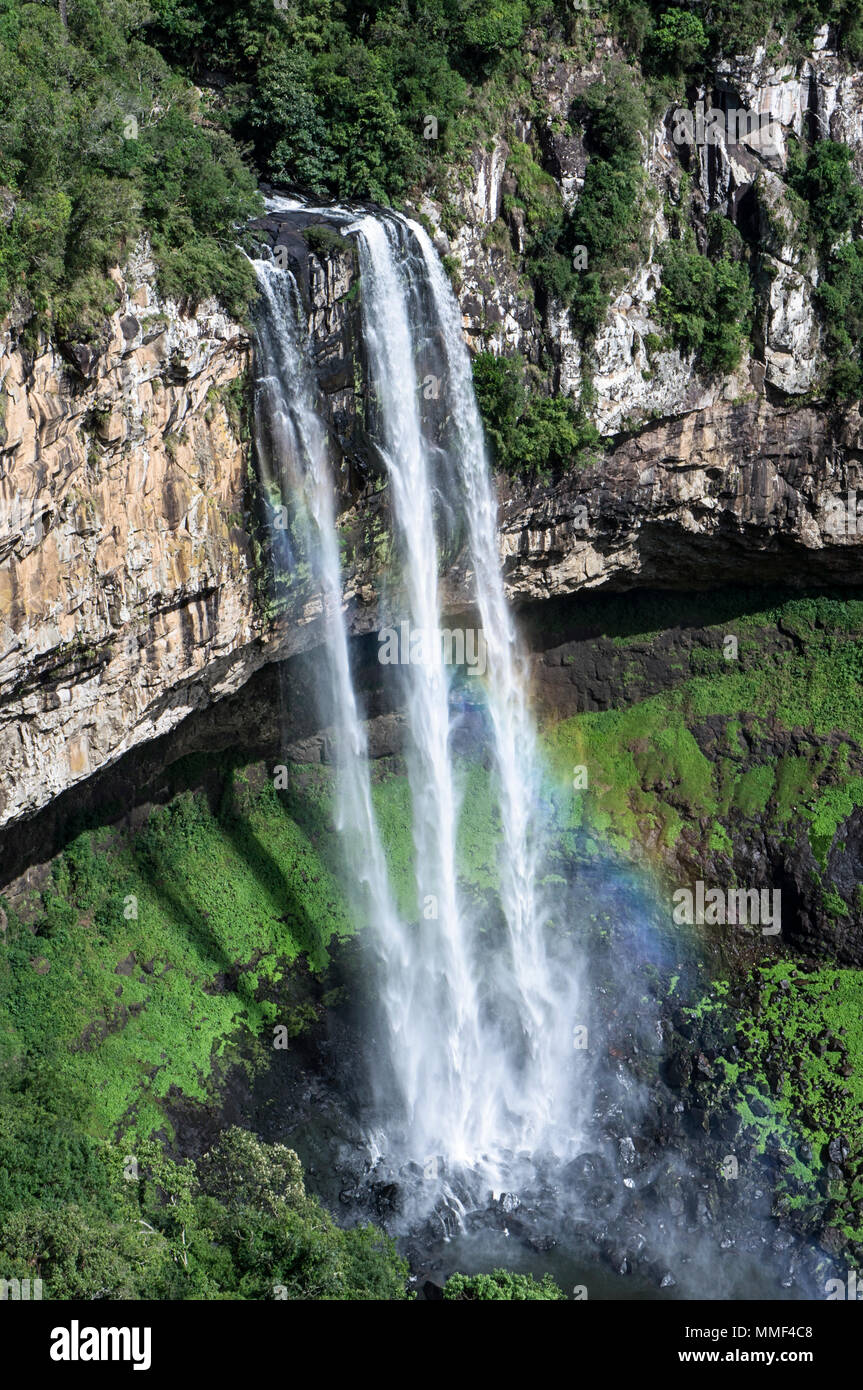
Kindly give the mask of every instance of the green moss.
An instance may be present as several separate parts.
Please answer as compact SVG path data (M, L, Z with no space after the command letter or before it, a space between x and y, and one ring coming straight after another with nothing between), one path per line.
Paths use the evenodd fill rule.
M828 788L820 794L811 817L810 840L813 852L821 867L825 867L837 828L852 812L855 808L863 805L863 777L850 777L842 786Z
M822 899L823 905L829 916L835 919L845 916L850 916L849 909L837 891L831 889L824 892Z
M800 823L808 826L814 855L823 869L838 829L863 799L860 747L863 742L863 716L859 694L863 663L863 605L857 600L842 601L824 596L796 599L777 606L749 604L733 622L717 624L714 648L694 648L678 684L665 692L614 710L581 714L547 730L552 766L561 788L557 798L563 826L570 830L589 827L626 855L637 839L672 847L684 828L714 851L731 854L730 829L741 821L757 821L781 838L795 836ZM597 630L614 636L619 645L646 644L660 633L622 631L624 618L612 605L596 608ZM767 743L782 729L797 732L796 751L775 758L749 748ZM564 789L576 764L588 766L590 788L570 795ZM708 757L702 752L691 730L709 720L716 735ZM722 655L722 637L731 625L739 642L738 660L727 662ZM791 629L800 643L791 649L775 635ZM674 609L657 603L657 616L668 622ZM638 664L631 665L630 678L641 684Z
M711 815L717 809L711 766L678 712L670 711L666 698L655 697L622 710L587 713L561 722L548 730L546 736L551 765L559 781L572 781L572 768L582 764L588 768L589 786L584 792L571 791L563 806L564 823L573 829L586 823L614 846L624 851L643 833L660 836L669 845L675 842L683 823L683 817Z
M774 769L770 762L747 770L741 773L735 782L732 806L745 816L750 817L757 816L765 810L772 794L774 786Z
M325 967L329 940L352 930L343 895L328 861L327 834L312 831L312 806L278 796L269 783L253 794L241 778L231 785L218 815L209 810L205 798L187 793L152 814L143 832L133 836L94 831L79 836L55 868L54 883L34 912L35 937L18 921L0 968L0 1059L16 1068L49 1064L57 1087L82 1097L81 1125L90 1133L108 1137L124 1119L142 1135L165 1124L162 1104L170 1089L203 1099L214 1065L265 1032L280 1016L276 1005L261 996L261 988L279 985L287 965L304 955L314 971Z
M793 962L785 960L755 970L758 1005L742 1011L727 1009L717 984L691 1013L694 1020L712 1014L737 1034L743 1052L739 1062L719 1057L727 1092L717 1091L713 1101L732 1106L743 1120L749 1138L762 1153L770 1141L778 1139L790 1157L787 1175L803 1187L802 1193L788 1192L793 1205L800 1208L823 1201L819 1180L823 1183L828 1141L842 1133L849 1140L852 1199L863 1173L863 972L829 967L801 974ZM847 1235L860 1240L863 1230L847 1208L841 1227ZM851 1075L843 1075L842 1054L837 1044L841 1038ZM757 1098L766 1114L755 1114L751 1106ZM774 1069L771 1084L766 1077L768 1064ZM811 1146L811 1159L802 1146L804 1142Z

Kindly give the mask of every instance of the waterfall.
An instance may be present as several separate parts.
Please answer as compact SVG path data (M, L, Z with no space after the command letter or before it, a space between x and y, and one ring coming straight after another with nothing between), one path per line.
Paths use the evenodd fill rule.
M471 364L462 331L460 310L441 263L422 226L409 224L420 251L444 346L447 394L452 430L450 446L456 458L463 490L476 595L488 659L488 688L502 820L502 903L508 927L512 958L511 982L528 1055L518 1079L519 1095L511 1097L510 1109L522 1117L517 1147L566 1147L572 1124L565 1111L573 1041L573 1025L579 1022L579 983L571 953L564 948L563 959L553 959L549 950L549 913L538 878L547 865L548 813L542 797L540 756L528 702L529 684L525 660L520 650L505 593L498 544L497 503L493 490L482 425L472 385Z
M487 1053L483 1045L476 966L464 907L459 898L456 867L457 799L450 748L449 680L437 635L442 628L438 575L439 562L430 452L423 431L414 338L416 318L404 224L395 219L367 216L347 227L359 243L364 337L372 392L379 410L379 444L390 483L393 519L401 557L407 611L403 619L422 644L422 658L404 666L409 741L408 770L412 796L416 866L418 926L410 954L385 963L387 989L410 1001L410 1029L400 1061L408 1097L411 1139L424 1165L438 1159L471 1164L484 1153L492 1137L494 1092L475 1086Z
M273 443L302 461L299 479L284 475L312 517L313 571L327 619L327 681L340 755L339 823L348 844L348 869L365 883L380 962L379 1009L386 1049L378 1073L395 1092L377 1121L376 1143L392 1164L420 1163L427 1179L441 1173L444 1194L458 1207L454 1191L478 1193L473 1179L496 1188L513 1184L516 1163L569 1152L574 1136L572 1028L578 1021L578 983L570 944L541 886L548 869L541 763L529 704L527 671L505 595L497 544L497 509L457 305L433 246L420 227L393 213L362 214L330 208L324 214L358 245L370 426L387 475L398 570L387 587L396 627L418 637L422 657L399 666L408 734L406 757L412 807L416 899L411 921L400 921L393 907L384 855L374 817L365 739L351 680L327 439L297 331L295 292L289 275L262 261L256 266L266 304L260 336L272 416L282 422ZM458 766L453 751L452 680L442 652L441 553L454 516L464 521L477 611L488 659L484 695L500 833L500 914L492 924L460 889L457 864L460 807ZM442 390L429 401L424 389L428 362L434 361Z
M395 965L410 949L393 906L385 859L373 810L367 742L351 675L336 522L332 460L327 431L319 411L313 373L299 326L301 309L295 280L271 261L257 260L254 264L264 306L256 327L260 367L256 381L259 464L262 476L291 500L303 559L310 569L313 587L318 590L325 629L324 651L326 679L322 684L324 719L331 723L337 762L336 824L342 840L349 886L361 910L367 913ZM392 993L387 1000L393 1045L405 1030L408 1002ZM273 529L277 562L286 567L297 562L286 543L287 527Z

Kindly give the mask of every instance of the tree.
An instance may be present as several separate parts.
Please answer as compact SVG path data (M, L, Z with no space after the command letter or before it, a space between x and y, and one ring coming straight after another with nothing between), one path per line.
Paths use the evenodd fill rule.
M703 60L708 47L708 40L701 18L686 10L674 9L662 14L650 42L653 65L659 71L671 71L675 76L699 66Z
M515 1273L504 1269L496 1269L492 1273L469 1276L458 1273L451 1275L444 1286L444 1299L454 1301L564 1301L566 1296L547 1273L539 1282L532 1275Z

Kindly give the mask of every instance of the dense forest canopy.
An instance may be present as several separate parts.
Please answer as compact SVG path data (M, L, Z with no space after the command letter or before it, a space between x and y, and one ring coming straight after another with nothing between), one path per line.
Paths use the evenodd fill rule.
M454 162L466 139L481 134L483 104L518 91L529 62L526 37L530 29L566 47L589 20L608 23L648 81L668 85L707 68L720 53L756 42L773 28L801 51L820 22L833 22L851 56L863 49L863 6L856 0L781 0L673 8L656 0L613 0L606 13L566 0L258 0L239 6L220 0L98 0L0 0L0 311L51 325L60 337L92 338L117 297L106 272L146 230L156 257L163 292L195 301L217 292L228 310L241 315L253 292L252 276L235 246L238 227L259 208L258 178L320 194L391 201ZM619 258L620 222L616 199L631 207L637 196L632 151L618 150L614 180L597 160L582 221L593 216L598 260ZM533 250L557 288L567 289L564 261L549 258L549 240L565 242L541 226ZM579 321L595 324L604 302L598 279L580 287ZM429 114L437 120L437 139L427 139Z

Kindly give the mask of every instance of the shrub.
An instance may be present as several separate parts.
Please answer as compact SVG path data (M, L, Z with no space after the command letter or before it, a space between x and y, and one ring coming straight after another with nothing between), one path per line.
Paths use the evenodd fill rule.
M562 1301L566 1296L547 1273L539 1282L533 1276L498 1269L489 1274L469 1276L458 1273L451 1275L444 1286L444 1299L455 1301Z
M69 6L68 27L62 24L57 7L4 0L0 8L0 94L4 115L0 154L0 180L7 196L7 215L0 223L0 314L25 300L40 321L62 338L93 341L103 333L104 320L117 306L117 291L106 273L124 257L145 228L150 233L163 291L193 301L218 292L229 311L243 313L254 290L254 276L234 244L237 225L261 208L254 181L232 139L203 122L201 100L188 83L173 75L157 52L141 40L147 18L143 6L123 0L79 0Z
M863 191L857 183L852 169L852 151L845 145L825 139L810 149L799 146L790 153L788 180L791 187L805 202L807 209L806 231L817 252L822 276L815 295L824 312L825 334L830 364L827 386L830 395L841 398L858 398L863 387L863 240L855 236L863 213Z
M508 170L516 175L517 191L514 196L506 195L503 208L510 213L516 206L524 211L525 259L529 273L546 291L565 303L571 298L576 278L570 258L562 248L571 246L567 219L559 189L553 178L537 163L530 147L522 142L513 142L507 162Z
M487 352L478 354L473 361L474 384L487 438L497 466L513 474L546 477L587 462L590 450L599 442L600 436L571 398L544 396L527 388L524 360L520 357L501 358Z
M676 75L698 67L704 59L708 46L708 40L701 18L687 10L674 9L662 13L650 41L649 50L654 69L660 72L669 71Z
M643 92L627 69L612 64L576 105L574 113L586 123L586 138L591 154L582 189L571 218L570 243L587 249L588 271L575 277L571 304L574 321L585 334L595 333L604 317L611 294L626 268L635 264L640 249L643 217L644 174L641 166L642 138L648 119Z
M800 145L795 145L790 153L787 180L790 186L807 204L809 231L822 258L827 259L837 249L838 243L853 230L863 214L863 191L855 179L852 164L853 154L848 146L832 140L822 140L809 149Z
M698 253L690 243L668 242L661 248L660 257L663 268L663 282L656 302L660 320L668 330L675 345L683 351L697 354L700 362L707 370L727 372L733 370L740 362L753 308L753 295L747 267L723 253L716 259Z
M520 43L527 20L527 6L520 0L468 0L461 26L461 31L465 44L483 60L487 60L502 52L516 48Z

